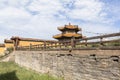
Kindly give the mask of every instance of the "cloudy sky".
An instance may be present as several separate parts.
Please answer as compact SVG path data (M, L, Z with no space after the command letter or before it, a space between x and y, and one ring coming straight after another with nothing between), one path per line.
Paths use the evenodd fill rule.
M28 37L33 38L48 39L52 39L52 36L56 34L60 33L57 29L57 27L62 26L69 23L77 25L82 28L83 32L82 31L83 35L90 36L101 35L99 34L94 34L97 33L109 33L120 32L120 0L0 0L0 43L2 43L5 38L8 39L13 36Z

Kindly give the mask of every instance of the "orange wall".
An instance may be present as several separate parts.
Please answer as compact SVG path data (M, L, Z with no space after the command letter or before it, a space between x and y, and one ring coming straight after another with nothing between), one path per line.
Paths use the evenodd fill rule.
M4 55L5 47L0 47L0 55Z
M8 48L14 47L14 44L12 43L5 43L5 47Z
M29 46L30 44L35 45L39 44L43 44L43 42L39 42L29 41L20 41L19 44L19 46Z

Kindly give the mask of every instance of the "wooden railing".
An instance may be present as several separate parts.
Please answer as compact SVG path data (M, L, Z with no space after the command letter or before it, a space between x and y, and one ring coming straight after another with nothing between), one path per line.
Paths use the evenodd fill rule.
M88 49L86 50L95 49L119 49L120 51L120 33L112 33L114 34L110 34L98 36L90 37L82 39L77 39L77 40L73 38L69 41L65 41L61 42L60 41L56 42L58 41L54 42L45 42L42 44L34 45L30 44L29 46L21 46L17 47L17 50L67 50L78 49L82 50L80 49Z

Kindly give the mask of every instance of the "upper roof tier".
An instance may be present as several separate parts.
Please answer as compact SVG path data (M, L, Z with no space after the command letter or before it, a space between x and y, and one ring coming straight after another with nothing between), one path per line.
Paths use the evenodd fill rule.
M78 25L71 25L69 22L69 25L65 25L64 27L58 27L58 30L63 31L66 29L72 30L81 31L81 28L78 27Z

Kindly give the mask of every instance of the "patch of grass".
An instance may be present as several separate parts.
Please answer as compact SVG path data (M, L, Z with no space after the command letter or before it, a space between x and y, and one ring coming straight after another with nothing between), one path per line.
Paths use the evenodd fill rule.
M27 70L24 68L20 67L16 64L12 62L0 62L0 80L61 80L59 79L58 79L46 74L42 74L36 73L36 72L31 70Z

